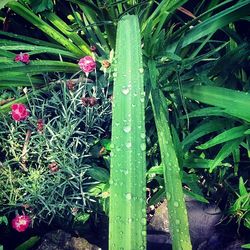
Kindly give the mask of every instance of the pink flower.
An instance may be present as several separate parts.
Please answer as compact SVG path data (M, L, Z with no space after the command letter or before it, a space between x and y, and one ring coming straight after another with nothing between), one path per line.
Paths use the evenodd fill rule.
M96 66L96 62L94 60L91 56L86 56L82 58L81 58L78 64L82 71L86 73L87 74L95 70Z
M19 121L24 120L29 116L29 112L27 110L26 106L24 104L20 103L16 103L11 106L12 112L11 114L13 119L16 121Z
M28 53L24 53L20 52L22 53L16 55L14 60L16 61L14 62L19 62L20 61L26 64L28 64L30 62L29 58L29 54Z
M25 215L17 215L12 221L12 227L19 232L24 232L29 226L31 222L31 220L29 216Z

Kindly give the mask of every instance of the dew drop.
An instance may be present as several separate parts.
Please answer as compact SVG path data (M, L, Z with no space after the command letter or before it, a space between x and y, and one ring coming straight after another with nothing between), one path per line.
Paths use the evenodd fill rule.
M124 95L128 95L130 91L130 88L126 87L125 86L122 90L122 92Z
M146 225L147 221L146 218L143 218L141 221L142 225Z
M117 78L117 73L115 71L113 74L114 79L116 76Z
M123 129L123 130L125 133L129 133L131 131L131 127L129 126L125 126Z
M180 224L180 220L177 219L175 222L177 226L178 225Z
M142 139L145 139L146 137L145 133L141 133L140 136Z
M131 142L127 142L126 145L126 146L129 150L132 146L132 143Z
M143 68L139 68L139 72L142 74L144 71L144 69Z
M170 202L171 197L170 193L167 192L166 194L168 202L169 200Z
M144 151L146 150L146 144L144 143L143 142L140 146L141 150Z
M127 193L126 195L126 199L129 200L133 199L132 198L132 197L131 193Z
M146 236L147 235L146 231L142 231L142 236Z
M114 149L114 144L112 142L110 145L110 149Z
M174 207L177 207L175 208L179 207L179 203L176 201L174 201Z

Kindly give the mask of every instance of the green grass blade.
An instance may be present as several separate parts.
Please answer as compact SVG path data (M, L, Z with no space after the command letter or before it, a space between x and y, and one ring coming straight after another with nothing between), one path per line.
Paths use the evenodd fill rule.
M61 33L65 35L73 41L85 54L90 55L91 53L89 46L78 34L74 31L60 18L54 13L50 12L46 12L44 15L47 19L50 22L58 29L62 32Z
M198 40L203 37L215 32L216 31L221 28L222 28L228 24L237 20L249 14L250 2L249 0L242 0L244 1L240 1L232 6L228 8L226 8L220 12L210 17L187 32L187 33L184 38L181 47L184 47ZM172 44L169 44L166 51L175 51L176 48L178 43L179 38L176 42L175 40Z
M157 131L161 154L162 162L164 166L164 178L166 191L166 195L168 203L169 219L172 238L173 248L175 250L183 249L187 250L192 249L189 232L187 213L183 195L182 184L179 165L174 147L170 130L166 116L166 108L161 104L166 100L159 91L158 89L154 89L151 93L151 99Z
M109 250L125 249L127 250L142 249L146 249L146 203L145 199L146 177L146 165L145 154L146 146L145 142L144 93L141 43L140 32L138 20L136 16L127 15L122 18L118 25L116 49L117 67L117 76L115 80L113 96L112 138L110 196L109 231Z
M54 48L63 49L63 47L61 45L52 43L45 41L37 39L38 38L29 37L8 32L0 31L0 35L12 38L16 40L18 40L29 43L30 44L34 44L40 46L50 47Z
M213 132L223 129L225 127L226 121L225 119L218 119L218 118L215 120L210 120L198 125L197 126L191 133L186 136L182 142L182 147L187 151L192 144L198 139L201 137L210 133Z
M238 139L230 141L226 143L225 144L218 153L214 160L211 162L210 163L210 167L209 171L212 172L214 169L216 167L227 157L236 149L238 148L243 139L244 138L238 138Z
M31 11L21 4L17 2L11 2L7 4L8 7L38 28L46 34L62 45L70 51L80 57L84 56L86 54L81 50L68 39L63 35L54 29Z
M227 130L221 133L212 139L201 145L197 146L197 149L207 149L216 145L244 136L244 132L250 127L243 125L241 126L235 127Z
M2 64L0 67L0 73L2 76L4 75L8 76L14 69L16 74L21 73L19 74L27 73L34 74L38 74L50 72L57 72L74 73L78 71L79 71L79 66L75 64L67 62L56 61L48 60L36 60L38 61L33 61L28 64L28 65L21 63L10 63Z
M206 86L194 86L192 87L183 87L183 95L191 99L199 101L204 103L222 108L224 112L228 114L245 120L249 122L250 120L250 110L249 106L250 100L250 94L247 92L242 92L225 88L220 87Z

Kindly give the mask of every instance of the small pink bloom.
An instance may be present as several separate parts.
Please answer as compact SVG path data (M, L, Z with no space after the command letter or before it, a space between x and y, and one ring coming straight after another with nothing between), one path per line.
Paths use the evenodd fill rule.
M44 128L44 123L42 119L38 119L37 122L37 131L40 133L42 133Z
M81 58L78 64L82 71L86 73L87 74L95 70L96 66L96 62L94 60L91 56L86 56L82 58Z
M16 55L14 60L16 61L14 62L19 62L19 61L24 63L27 64L30 62L29 58L29 54L28 53L24 53L20 52L22 53Z
M24 232L29 226L31 222L31 220L29 216L25 215L17 215L12 221L12 227L19 232Z
M29 116L29 112L27 110L26 106L24 104L20 103L16 103L11 106L12 112L11 114L13 119L16 121L19 121L24 120Z
M91 51L94 52L96 51L96 46L95 45L91 45L90 48Z

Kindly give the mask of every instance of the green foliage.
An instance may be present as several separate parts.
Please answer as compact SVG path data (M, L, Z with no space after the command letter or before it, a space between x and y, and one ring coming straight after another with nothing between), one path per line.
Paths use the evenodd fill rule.
M33 236L31 237L27 240L21 244L17 247L16 246L15 250L28 250L32 248L40 239L41 238L37 236Z
M103 162L98 157L91 154L91 148L109 132L111 109L110 101L98 82L85 81L80 75L79 79L70 80L76 82L73 91L67 88L69 80L62 80L58 83L53 85L48 92L28 97L28 106L31 114L26 121L16 122L11 119L8 114L1 118L0 140L1 150L5 158L2 164L0 176L0 183L2 190L0 197L2 212L9 213L15 210L25 208L27 213L33 213L34 219L49 222L54 218L58 219L68 216L69 220L73 218L72 211L76 209L80 211L91 210L96 210L96 201L91 192L99 182L108 181L108 173ZM80 98L88 96L98 98L98 104L91 106L84 106ZM43 127L39 129L38 125L39 119L42 119ZM102 173L106 173L105 180Z
M119 21L118 25L116 47L116 64L114 90L113 94L112 125L111 169L110 190L109 234L109 249L146 249L146 205L145 192L146 184L145 175L146 169L145 154L146 148L145 139L144 116L144 97L143 70L140 33L139 25L137 16L133 15L126 15Z
M187 213L185 205L180 174L180 170L172 139L172 138L166 117L165 108L161 103L163 98L161 92L160 94L158 90L152 89L151 94L152 95L151 100L153 108L156 126L158 135L162 161L166 194L168 210L170 215L169 220L171 232L173 249L192 249L189 232Z

